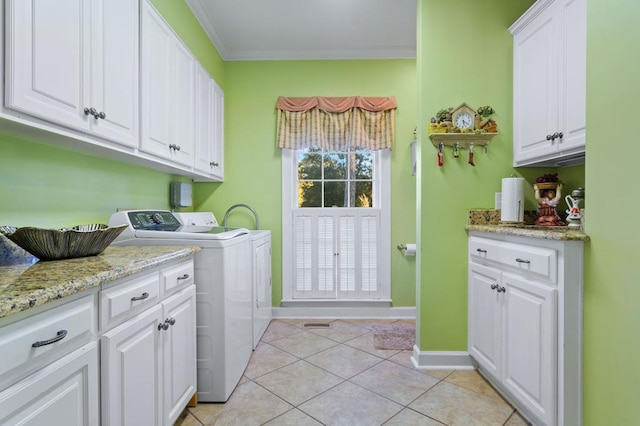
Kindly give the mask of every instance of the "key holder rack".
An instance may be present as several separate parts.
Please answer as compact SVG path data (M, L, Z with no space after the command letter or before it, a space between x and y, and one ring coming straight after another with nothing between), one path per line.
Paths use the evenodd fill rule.
M473 133L434 133L429 135L429 137L435 147L439 147L441 143L446 147L450 147L452 148L457 145L461 149L468 149L472 143L475 147L484 147L488 146L490 142L498 133L481 133L477 134Z

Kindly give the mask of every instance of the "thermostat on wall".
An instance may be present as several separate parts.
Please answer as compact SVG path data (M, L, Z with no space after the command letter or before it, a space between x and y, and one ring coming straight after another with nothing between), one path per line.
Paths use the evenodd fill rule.
M192 186L190 183L178 182L171 182L170 189L170 203L172 208L179 207L188 207L192 206Z

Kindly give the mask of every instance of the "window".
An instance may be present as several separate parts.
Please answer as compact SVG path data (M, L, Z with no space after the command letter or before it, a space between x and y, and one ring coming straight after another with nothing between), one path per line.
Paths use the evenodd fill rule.
M308 300L390 300L390 255L389 204L390 154L388 150L373 151L359 148L348 148L343 151L336 151L319 148L306 148L297 150L283 149L283 301Z
M301 208L310 207L358 207L369 208L373 206L373 184L374 152L366 149L357 148L344 151L330 151L320 148L307 148L297 150L298 189L298 201L297 206Z

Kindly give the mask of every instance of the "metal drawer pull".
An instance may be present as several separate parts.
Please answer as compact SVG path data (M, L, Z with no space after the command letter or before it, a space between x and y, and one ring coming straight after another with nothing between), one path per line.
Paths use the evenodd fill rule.
M525 259L517 258L516 257L516 262L521 263L531 264L530 263L530 261Z
M476 249L477 252L482 253L487 253L487 250L478 248L479 249Z
M67 330L61 330L57 332L56 337L52 338L48 340L40 341L38 341L32 344L32 347L36 348L39 347L52 344L62 340L63 339L67 336Z
M504 287L498 286L497 288L497 292L500 293L500 292L504 293L506 292L506 288Z
M185 274L177 278L177 280L185 280L189 278L190 276L190 275L185 273Z
M133 297L132 296L131 301L138 301L146 299L149 297L149 293L145 292L140 296Z

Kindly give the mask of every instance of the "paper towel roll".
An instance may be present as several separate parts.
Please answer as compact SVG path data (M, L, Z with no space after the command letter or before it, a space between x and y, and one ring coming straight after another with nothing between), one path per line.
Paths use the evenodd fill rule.
M501 222L508 223L522 223L524 220L524 178L519 178L511 177L502 179L501 219Z
M416 254L416 244L406 244L406 248L404 251L404 255L407 256L415 256Z

